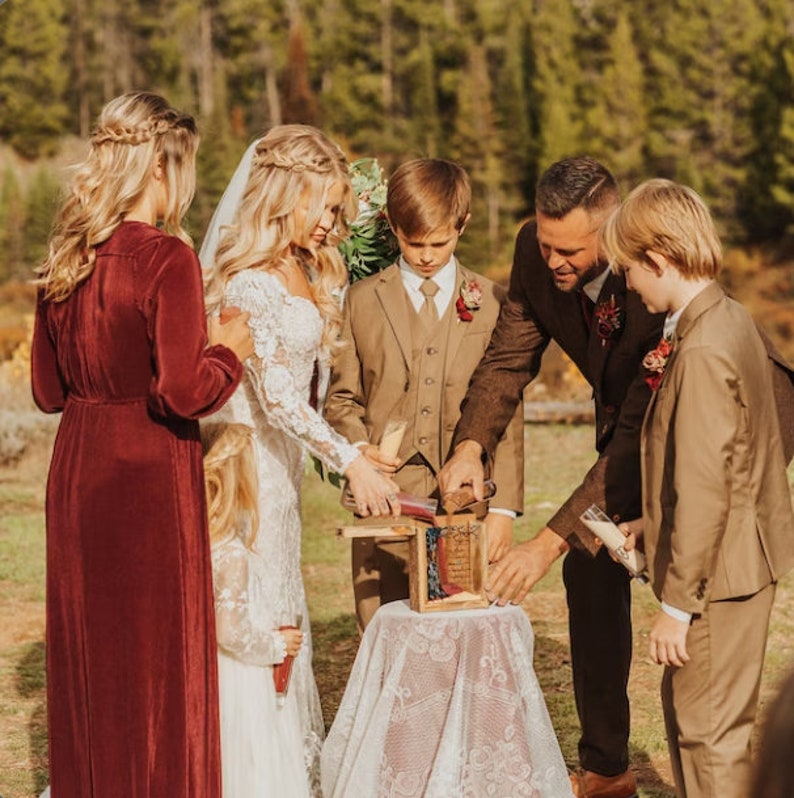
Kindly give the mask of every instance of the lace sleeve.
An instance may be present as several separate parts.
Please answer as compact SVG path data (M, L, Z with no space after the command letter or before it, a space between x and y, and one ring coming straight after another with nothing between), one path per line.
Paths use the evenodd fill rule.
M252 610L251 579L252 558L258 556L243 547L239 542L235 540L213 547L212 556L217 642L220 650L244 663L262 666L276 664L283 661L286 651L286 646L280 633L269 624L257 624Z
M284 291L277 278L264 271L253 273L241 272L234 276L227 286L225 304L237 306L250 313L249 323L255 343L255 355L246 360L246 372L254 389L262 410L270 424L297 440L312 454L320 458L329 469L343 473L360 452L332 428L310 404L308 396L302 396L296 386L289 353L285 343L285 337L299 333L289 328L284 319Z

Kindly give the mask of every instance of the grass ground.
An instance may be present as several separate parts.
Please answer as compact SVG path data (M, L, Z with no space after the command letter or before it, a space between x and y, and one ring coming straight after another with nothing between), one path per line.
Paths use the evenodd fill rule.
M47 782L44 656L44 562L43 497L47 460L46 447L34 448L17 466L0 468L0 733L0 794L5 798L26 798L37 795ZM334 530L346 517L335 490L311 473L307 477L304 495L304 570L315 644L315 667L327 725L331 724L359 643L352 611L348 544L334 536ZM647 633L656 605L647 587L634 585L635 652L630 685L632 708L631 760L639 775L643 798L670 798L674 795L667 758L658 695L660 671L647 657ZM565 601L558 564L524 602L536 636L535 666L567 762L576 762L577 723L571 688ZM532 425L527 427L526 514L517 524L516 538L531 537L565 497L592 460L592 429L585 426ZM764 677L762 703L769 700L780 678L794 662L794 579L790 576L780 586L773 618Z

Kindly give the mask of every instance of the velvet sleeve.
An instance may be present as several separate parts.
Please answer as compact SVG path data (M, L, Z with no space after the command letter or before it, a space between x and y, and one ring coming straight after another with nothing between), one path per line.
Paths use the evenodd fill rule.
M43 412L50 413L60 412L65 405L67 389L63 381L57 361L56 347L47 325L47 302L43 299L43 295L40 291L37 302L31 351L31 379L32 391L35 403Z
M242 365L232 351L223 346L207 347L206 322L199 262L194 252L177 239L165 239L157 255L162 260L156 281L146 306L150 334L153 346L154 376L149 398L150 409L160 415L187 418L199 418L216 411L227 401L239 383L243 372Z

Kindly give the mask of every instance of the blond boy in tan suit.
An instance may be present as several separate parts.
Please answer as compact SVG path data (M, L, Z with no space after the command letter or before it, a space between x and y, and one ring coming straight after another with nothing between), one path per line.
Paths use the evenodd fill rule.
M352 284L345 299L344 345L334 365L325 410L326 419L407 493L438 497L436 476L448 454L469 380L487 346L504 298L504 291L490 281L460 266L453 253L469 218L471 187L466 171L452 162L436 159L419 159L402 164L388 181L387 212L401 252L400 260L381 272ZM408 596L407 543L386 543L359 538L352 543L352 564L357 616L362 629L382 603ZM487 516L490 559L498 559L511 543L513 518L523 510L523 413L520 407L497 449L492 476L498 489ZM400 418L408 423L397 458L383 455L378 448L387 422Z
M651 312L667 312L664 340L644 361L653 393L642 427L642 455L644 544L653 590L662 603L649 636L650 657L663 666L662 700L677 795L687 798L741 798L747 794L750 769L750 739L755 717L769 621L777 580L794 565L794 521L768 353L748 312L727 296L713 279L721 266L721 247L708 210L694 191L666 180L650 180L635 189L602 229L602 243L609 258ZM631 534L626 548L632 548L636 538Z

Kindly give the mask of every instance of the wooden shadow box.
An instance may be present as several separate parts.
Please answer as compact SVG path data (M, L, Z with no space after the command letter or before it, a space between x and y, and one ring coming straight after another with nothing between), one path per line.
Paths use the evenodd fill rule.
M433 524L409 518L390 520L388 525L370 525L360 524L340 528L337 533L344 537L371 537L381 539L409 539L409 567L410 605L412 610L422 613L488 607L489 602L484 589L487 572L487 545L485 524L473 514L461 513L454 515L435 516Z

